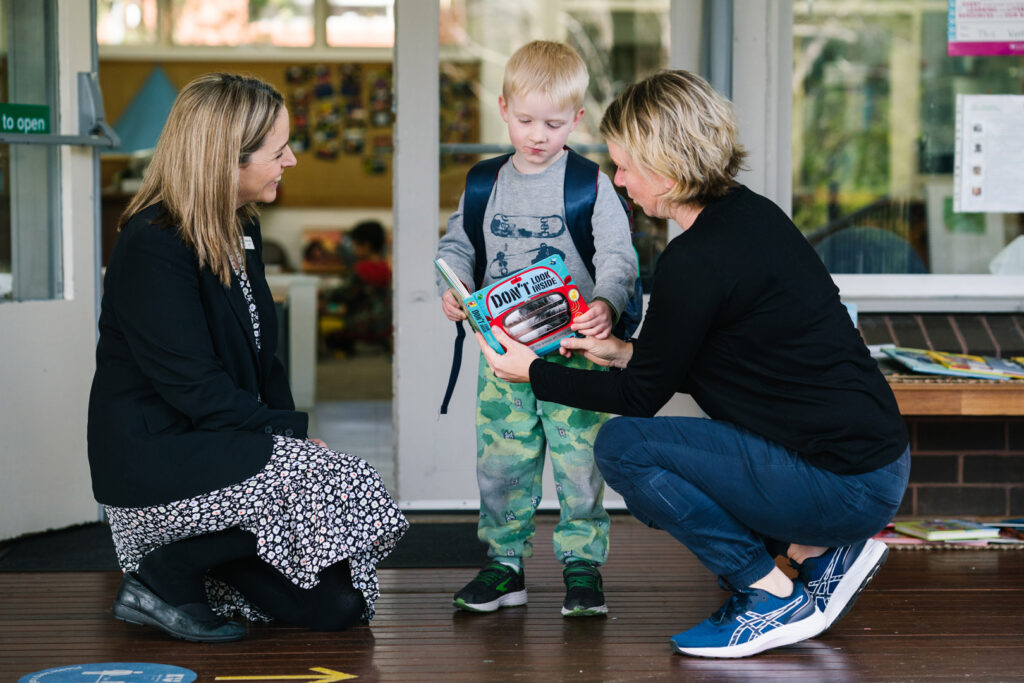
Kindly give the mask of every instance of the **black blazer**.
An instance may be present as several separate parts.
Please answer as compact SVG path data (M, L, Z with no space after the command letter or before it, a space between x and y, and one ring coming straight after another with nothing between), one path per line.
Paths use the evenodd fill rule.
M275 356L277 327L272 297L265 279L259 225L255 222L244 230L254 247L245 250L247 273L259 315L261 350L257 353L250 313L236 277L227 289L208 268L200 268L196 252L185 244L175 226L167 224L166 212L159 203L136 214L122 229L105 272L95 373L90 396L88 418L88 450L94 495L99 502L120 507L147 506L191 497L242 481L262 470L270 457L273 434L306 438L308 415L296 411L283 366Z

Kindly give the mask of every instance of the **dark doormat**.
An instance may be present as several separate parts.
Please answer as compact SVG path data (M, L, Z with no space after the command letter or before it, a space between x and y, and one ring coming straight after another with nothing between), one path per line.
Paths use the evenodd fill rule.
M378 567L383 568L449 568L482 567L488 560L485 546L477 539L477 522L414 522L392 553Z
M89 571L104 571L119 570L108 525L103 523L90 523L26 536L8 541L0 549L0 571L15 572Z
M107 571L119 570L108 525L96 522L33 535L11 540L0 546L0 571L8 572ZM380 564L379 568L455 568L483 566L487 561L486 548L477 539L475 522L414 523L389 557Z

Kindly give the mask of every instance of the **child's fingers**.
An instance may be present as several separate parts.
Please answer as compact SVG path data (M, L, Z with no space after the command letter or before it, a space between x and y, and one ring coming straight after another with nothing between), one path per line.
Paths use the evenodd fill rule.
M596 309L588 309L587 311L581 314L575 318L575 322L582 323L590 322L596 314Z

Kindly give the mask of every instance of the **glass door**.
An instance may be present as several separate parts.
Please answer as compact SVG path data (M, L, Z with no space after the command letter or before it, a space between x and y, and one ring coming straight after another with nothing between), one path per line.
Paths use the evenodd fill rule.
M95 53L91 4L77 0L0 0L0 388L0 431L6 438L0 453L0 494L5 510L18 513L0 515L0 539L96 519L97 509L91 493L86 452L86 402L94 366L96 302L98 296L96 150L115 141L102 132L102 113L94 83Z

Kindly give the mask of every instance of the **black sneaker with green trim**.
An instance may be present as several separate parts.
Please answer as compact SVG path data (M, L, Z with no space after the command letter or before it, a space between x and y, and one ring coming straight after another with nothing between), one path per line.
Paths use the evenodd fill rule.
M563 579L567 590L561 611L562 615L568 617L605 615L608 611L603 592L602 578L596 566L586 561L574 561L566 565L563 569Z
M527 604L527 592L525 586L524 571L515 569L498 561L492 561L481 570L474 579L454 595L453 605L458 608L473 612L492 612L502 607L509 607Z

